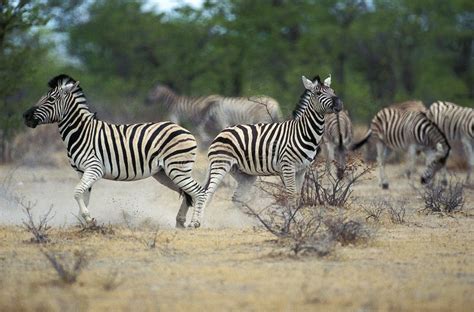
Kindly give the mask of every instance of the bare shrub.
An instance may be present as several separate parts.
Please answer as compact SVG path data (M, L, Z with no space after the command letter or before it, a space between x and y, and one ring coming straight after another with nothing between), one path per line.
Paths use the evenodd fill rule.
M265 208L260 211L256 211L245 203L241 203L247 210L248 214L257 218L265 229L277 237L279 242L285 246L288 246L291 251L296 255L304 253L309 254L315 254L319 256L327 256L332 250L335 242L323 231L322 224L322 218L320 214L316 214L314 209L300 207L281 206L273 204Z
M365 211L366 215L366 219L367 221L372 219L372 220L376 222L380 222L382 216L385 209L385 207L381 201L376 201L378 202L374 202L368 206L363 206L363 210Z
M97 224L97 223L95 219L90 223L85 222L82 218L76 215L74 215L76 218L78 223L76 225L81 233L96 233L104 235L114 235L115 233L113 226L109 223L108 225L102 224Z
M59 277L61 282L68 284L72 284L76 282L78 277L82 271L89 263L90 257L85 251L75 251L72 258L66 259L66 257L59 255L53 251L49 251L44 248L40 248L41 253L47 258Z
M317 165L312 167L307 171L301 192L300 205L314 206L319 205L341 207L346 206L352 193L353 186L359 182L362 177L372 170L372 168L362 163L360 159L355 157L349 159L342 177L338 177L330 171L322 170ZM317 172L323 172L320 174Z
M401 201L398 207L396 207L391 203L386 201L385 204L387 208L387 211L389 215L391 222L395 224L404 224L405 222L406 208L406 201Z
M135 226L133 220L133 216L127 212L122 210L122 218L126 227L130 230L134 239L139 242L148 249L152 250L157 248L159 252L165 255L170 254L171 252L170 244L175 237L166 238L158 245L158 240L164 233L160 231L159 226L152 223L151 219L146 219L137 226ZM151 231L143 231L147 229Z
M23 220L23 227L34 236L30 240L30 242L41 244L44 244L50 242L48 235L48 231L52 228L48 224L54 217L54 215L51 216L52 206L49 209L45 214L38 219L38 222L35 222L31 211L37 204L30 201L19 200L18 203L23 207L23 211L27 218L27 221Z
M118 270L112 270L105 276L101 283L102 288L106 291L110 291L114 290L118 287L124 283L124 278L121 277Z
M464 184L451 178L445 186L441 181L436 181L426 186L419 192L426 206L421 210L426 213L449 214L463 211L464 205Z
M366 225L361 222L353 220L349 220L341 215L336 217L329 217L325 218L324 223L328 231L333 239L341 243L343 246L351 244L355 245L361 243L366 242L372 237L372 233Z

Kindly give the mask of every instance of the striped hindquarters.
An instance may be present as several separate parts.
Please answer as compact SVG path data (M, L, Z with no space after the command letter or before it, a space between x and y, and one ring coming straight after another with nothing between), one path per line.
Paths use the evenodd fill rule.
M431 105L427 114L428 118L437 125L450 141L459 141L464 136L474 139L474 109L466 107L462 107L449 102L437 101Z
M349 116L347 111L344 110L338 113L327 114L325 117L325 127L324 138L325 142L329 142L334 144L338 146L347 148L351 144L353 137L353 132L352 123Z
M438 142L449 151L449 146L444 135L436 125L428 119L424 113L415 111L406 111L389 108L385 108L378 112L372 121L371 128L372 132L388 146L393 149L400 150L405 150L412 144L420 145L431 148L435 148Z

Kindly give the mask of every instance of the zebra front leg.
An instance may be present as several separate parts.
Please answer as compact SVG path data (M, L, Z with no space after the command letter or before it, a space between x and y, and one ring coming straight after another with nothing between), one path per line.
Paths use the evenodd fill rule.
M297 203L296 182L296 171L294 166L290 165L283 165L282 168L282 179L284 183L289 199L289 203L294 207L296 207Z
M387 189L389 188L389 184L386 178L384 167L385 165L385 161L387 149L385 145L382 141L378 141L376 144L377 154L377 158L379 169L379 184L382 188L383 189Z
M85 220L88 225L94 222L94 220L90 215L89 211L87 207L89 203L91 189L93 184L103 176L103 170L99 167L95 167L84 170L86 171L81 175L80 181L75 188L74 193L74 197L77 202L79 206L79 215Z
M470 183L472 171L474 167L474 150L473 146L474 144L474 140L467 137L463 137L461 141L462 141L466 154L468 158L468 170L466 178L466 183Z

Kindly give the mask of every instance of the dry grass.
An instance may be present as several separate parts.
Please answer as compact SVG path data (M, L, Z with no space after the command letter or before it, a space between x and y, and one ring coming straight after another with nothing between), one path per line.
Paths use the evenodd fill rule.
M45 171L46 182L33 177L30 171L19 171L15 178L24 184L15 190L39 201L34 215L42 215L52 203L56 209L55 221L60 220L47 233L53 244L46 245L64 265L74 267L76 250L94 251L94 255L72 284L64 283L37 246L28 242L32 234L15 225L0 225L0 311L155 311L236 310L271 311L291 310L298 311L434 311L469 311L473 305L474 277L474 218L468 214L455 214L449 218L417 213L425 204L406 179L394 178L389 191L381 190L373 173L364 182L354 186L350 205L341 211L328 209L326 217L341 217L348 233L359 224L368 215L363 208L376 199L386 199L397 209L405 201L406 216L411 218L402 225L391 222L386 207L380 216L376 235L362 244L336 242L328 257L288 257L288 249L283 245L281 254L275 248L275 236L260 228L254 229L255 222L246 221L236 228L229 228L229 218L248 219L244 214L227 207L232 189L221 188L206 212L205 223L214 226L191 231L179 231L167 227L168 221L173 223L179 202L178 196L161 188L153 180L147 183L98 183L93 192L91 213L104 222L125 208L130 214L138 209L131 231L119 217L116 224L112 224L113 234L83 233L71 225L61 226L63 217L77 211L71 191L77 181L75 176L69 177L70 168L49 169ZM106 206L112 197L125 192L131 200ZM470 211L474 198L473 192L465 191L465 211ZM142 224L141 220L151 215L160 228L157 236L149 221ZM387 174L396 177L402 166L387 165ZM260 198L252 202L254 207L264 207L269 203ZM33 196L44 193L45 188L55 189L55 193L49 197ZM166 211L166 219L142 212ZM0 213L15 212L15 207L1 207ZM142 239L155 242L155 249L144 245ZM160 252L160 246L167 246L168 253ZM151 193L147 201L138 201ZM323 232L326 225L322 222L319 227Z

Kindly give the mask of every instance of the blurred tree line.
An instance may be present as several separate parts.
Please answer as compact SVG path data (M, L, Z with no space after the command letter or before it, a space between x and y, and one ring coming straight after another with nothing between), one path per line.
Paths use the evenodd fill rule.
M158 113L142 104L148 90L158 82L168 85L181 94L196 95L220 94L230 96L265 94L278 99L285 115L290 113L302 93L301 75L312 76L319 73L323 78L332 73L334 90L343 98L346 107L356 121L367 122L380 108L396 101L417 98L428 104L435 100L446 100L472 107L474 95L474 2L470 0L260 0L206 0L199 9L184 5L170 12L162 13L147 6L145 0L100 0L96 1L60 0L15 1L1 0L0 5L0 107L2 111L0 122L2 141L7 142L21 125L21 112L45 92L48 79L62 71L80 80L99 117L118 122L159 119ZM57 38L64 38L60 45Z

